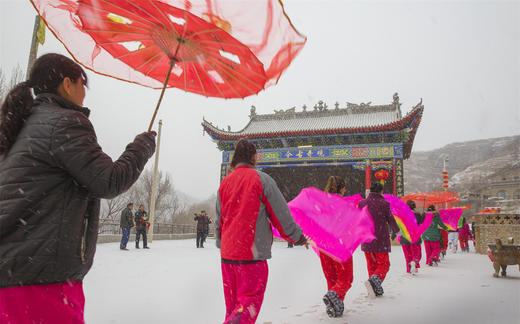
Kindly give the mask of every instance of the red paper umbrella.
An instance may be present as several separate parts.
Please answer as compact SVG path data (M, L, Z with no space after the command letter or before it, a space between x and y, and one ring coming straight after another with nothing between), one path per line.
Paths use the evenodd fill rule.
M87 68L97 73L154 88L163 88L156 110L160 106L165 87L174 87L206 96L228 98L242 98L259 92L272 80L277 79L303 46L305 38L296 32L285 15L281 3L274 4L274 0L265 0L253 3L243 2L221 5L217 1L205 0L179 1L173 0L30 0L51 30L76 60ZM260 2L266 2L267 16L255 10ZM241 9L240 14L232 10Z
M409 194L400 198L404 201L411 200L415 201L417 208L426 208L431 205L436 205L437 209L444 208L451 208L460 203L460 198L456 192L446 191L432 191L430 192L421 193L417 193Z

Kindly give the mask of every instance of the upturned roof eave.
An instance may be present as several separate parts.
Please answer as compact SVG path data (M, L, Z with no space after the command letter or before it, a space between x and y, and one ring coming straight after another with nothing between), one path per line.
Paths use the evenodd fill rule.
M419 113L423 111L423 106L421 105L416 107L405 116L399 120L389 123L371 126L348 128L317 129L280 132L265 132L259 133L243 134L244 130L252 123L251 119L249 122L241 131L235 132L229 132L217 128L205 120L203 121L202 125L207 133L217 140L226 141L230 141L237 140L241 138L255 139L258 138L268 138L292 136L307 136L329 134L345 134L363 132L373 132L384 131L401 130Z

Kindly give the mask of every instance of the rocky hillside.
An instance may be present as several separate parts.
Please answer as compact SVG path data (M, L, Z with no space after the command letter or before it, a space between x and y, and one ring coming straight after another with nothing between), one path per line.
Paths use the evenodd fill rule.
M449 160L447 166L449 174L450 187L453 186L457 189L470 188L507 168L520 168L520 136L505 137L457 143L450 144L435 150L424 152L413 152L409 159L405 161L405 173L404 177L406 194L416 192L422 192L442 189L442 183L443 155L447 155Z

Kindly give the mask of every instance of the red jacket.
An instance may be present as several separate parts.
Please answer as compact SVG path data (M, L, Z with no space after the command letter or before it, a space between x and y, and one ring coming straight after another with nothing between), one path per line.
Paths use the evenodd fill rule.
M302 230L294 221L284 198L273 179L265 173L254 169L251 165L239 164L232 172L222 180L218 193L216 212L217 217L216 222L217 245L221 250L221 259L243 261L263 260L271 258L271 247L273 240L271 224L276 228L285 239L291 242L296 242L301 238Z

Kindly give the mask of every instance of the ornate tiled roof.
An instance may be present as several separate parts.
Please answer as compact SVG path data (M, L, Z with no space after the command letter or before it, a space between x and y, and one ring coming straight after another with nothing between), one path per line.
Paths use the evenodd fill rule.
M219 129L204 119L202 125L207 133L215 140L232 140L245 137L249 138L291 135L307 135L311 133L350 133L354 131L365 132L370 129L393 125L403 120L398 97L395 93L393 104L373 106L369 103L356 104L348 103L346 108L340 108L336 102L335 108L331 109L321 101L314 106L313 110L307 110L305 105L302 112L296 112L294 107L289 109L276 111L272 114L257 115L255 107L251 107L250 122L241 130L235 131ZM421 103L416 106L422 107Z
M310 111L303 105L303 110L298 113L294 107L286 110L275 110L273 114L258 115L253 105L250 111L250 122L241 130L232 132L229 126L227 130L221 129L204 119L202 123L205 132L209 134L214 141L228 143L243 138L247 138L251 140L268 140L276 138L348 135L349 134L371 134L383 132L406 132L405 149L405 159L409 156L417 128L420 122L424 107L421 100L406 116L402 116L398 94L395 93L391 104L371 106L371 102L358 104L347 103L345 108L340 108L337 102L334 108L330 108L320 100Z

